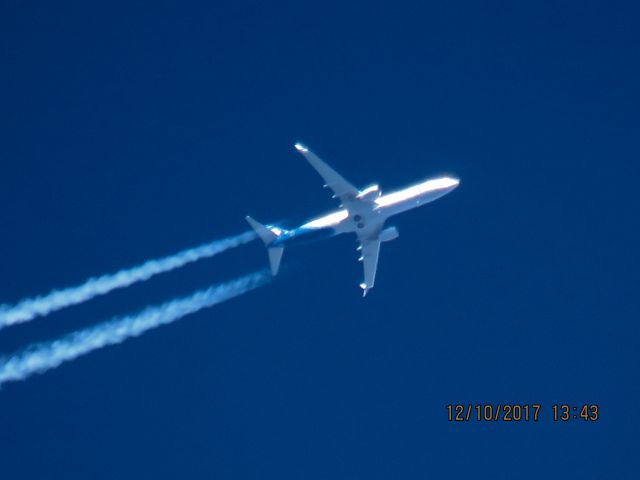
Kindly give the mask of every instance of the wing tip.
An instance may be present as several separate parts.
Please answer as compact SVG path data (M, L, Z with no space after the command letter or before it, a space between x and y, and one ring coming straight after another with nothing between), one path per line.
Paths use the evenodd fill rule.
M299 142L298 142L294 145L297 151L298 150L300 152L305 153L309 150L307 146Z

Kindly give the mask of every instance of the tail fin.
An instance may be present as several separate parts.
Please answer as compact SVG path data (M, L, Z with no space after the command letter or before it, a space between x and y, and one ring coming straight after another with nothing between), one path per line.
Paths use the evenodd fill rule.
M277 228L270 228L258 222L248 215L246 219L250 225L255 231L267 247L272 276L274 276L278 273L284 249L284 247L277 246L270 246L276 238L282 234L281 230Z

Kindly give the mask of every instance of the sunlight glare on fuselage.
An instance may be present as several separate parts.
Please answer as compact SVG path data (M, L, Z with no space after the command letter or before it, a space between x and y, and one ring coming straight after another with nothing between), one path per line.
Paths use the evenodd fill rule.
M426 193L457 186L460 180L448 177L441 177L443 178L432 179L396 192L391 193L380 197L375 200L376 204L380 207L390 206L408 200L418 197Z
M313 220L301 226L301 228L309 228L316 229L321 228L330 227L339 223L347 218L348 214L347 210L340 210L318 218Z

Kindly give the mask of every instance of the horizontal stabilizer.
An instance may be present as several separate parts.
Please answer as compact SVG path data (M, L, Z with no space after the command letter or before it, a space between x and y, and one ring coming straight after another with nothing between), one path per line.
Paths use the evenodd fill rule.
M271 271L271 272L274 277L278 273L284 249L283 247L268 247L268 253Z
M278 233L253 219L251 216L245 216L246 220L255 231L261 239L267 246L273 242L278 236Z
M270 246L284 231L276 227L268 227L258 222L248 215L246 219L250 225L255 231L264 243L267 248L272 276L274 276L278 273L284 249L284 247L274 246Z

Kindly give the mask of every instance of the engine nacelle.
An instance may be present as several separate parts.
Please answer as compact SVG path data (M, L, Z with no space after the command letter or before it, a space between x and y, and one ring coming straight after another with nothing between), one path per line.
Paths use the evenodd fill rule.
M357 196L358 199L368 201L373 201L381 195L381 192L378 185L372 185L366 188L360 192Z
M379 237L381 242L387 242L396 239L399 235L398 229L396 227L392 226L385 229L381 232Z

